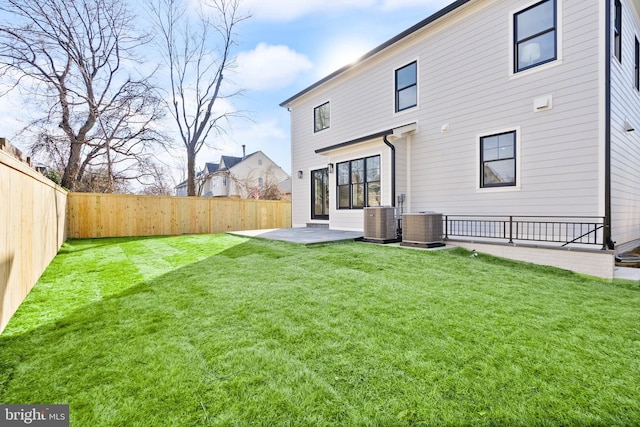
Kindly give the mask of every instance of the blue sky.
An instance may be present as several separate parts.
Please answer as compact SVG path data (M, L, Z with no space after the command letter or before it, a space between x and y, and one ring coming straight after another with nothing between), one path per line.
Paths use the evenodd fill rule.
M284 100L348 63L449 4L451 0L245 0L245 4L252 13L252 18L240 25L238 36L239 64L237 80L249 87L255 86L233 102L239 109L251 110L252 123L235 123L232 136L237 147L232 154L240 154L242 143L247 144L247 151L261 150L290 173L290 151L289 113L278 105ZM250 67L254 62L262 64L259 76L255 76ZM263 138L253 131L265 130L271 138ZM259 60L263 56L278 60L272 62ZM273 66L273 74L266 70ZM233 146L229 145L227 149L233 151Z
M217 161L221 155L242 155L242 144L246 144L248 153L261 150L281 166L287 173L291 172L289 118L287 110L278 105L286 99L449 4L453 0L243 0L243 8L248 9L253 16L237 28L237 68L229 78L246 91L231 101L236 109L246 111L247 120L238 120L232 123L227 135L213 142L217 149L203 149L198 157L197 167L202 168L205 162ZM19 127L20 118L15 115L17 101L6 98L0 102L0 115L3 129L2 136L10 138L19 148L24 148L22 142L11 137ZM163 156L163 162L174 168L174 180L181 180L178 164L182 163L180 151L176 151L170 158Z

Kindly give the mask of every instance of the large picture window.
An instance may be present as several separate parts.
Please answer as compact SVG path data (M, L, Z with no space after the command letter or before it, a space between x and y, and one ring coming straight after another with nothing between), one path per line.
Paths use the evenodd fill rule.
M380 156L373 156L369 157L343 162L337 164L337 181L338 209L357 209L372 206L379 206L381 194L380 175Z
M331 103L327 102L315 108L314 109L314 132L318 132L322 130L326 129L330 127L330 104Z
M520 72L557 59L557 23L556 0L545 0L519 12L514 15L514 33L515 37L514 44L515 72Z
M396 113L417 106L417 62L414 62L395 71L395 85Z
M480 137L480 187L484 188L510 186L516 186L516 131L512 131L503 133Z

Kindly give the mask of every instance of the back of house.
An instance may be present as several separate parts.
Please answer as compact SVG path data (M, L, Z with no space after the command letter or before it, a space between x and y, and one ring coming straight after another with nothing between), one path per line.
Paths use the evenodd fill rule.
M588 234L585 242L611 246L611 238L628 247L640 243L640 131L628 131L629 124L640 126L640 96L636 82L638 70L637 40L640 35L640 2L636 0L458 0L365 55L361 60L336 72L281 103L292 112L293 225L326 224L335 229L363 230L363 207L391 205L404 212L436 211L459 219L475 217L536 218L535 223L593 223L592 227L563 238ZM617 60L616 45L621 53L622 61ZM623 23L617 31L616 19Z

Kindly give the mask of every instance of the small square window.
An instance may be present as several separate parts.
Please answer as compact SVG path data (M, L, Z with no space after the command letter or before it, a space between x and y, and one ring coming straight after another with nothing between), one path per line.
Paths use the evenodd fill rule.
M330 127L330 104L331 103L327 102L315 108L314 109L314 132L318 132L322 130L326 129Z
M514 44L515 72L519 72L557 59L557 25L556 0L545 0L515 14L514 17Z
M512 186L516 186L516 131L510 131L510 132L480 137L480 178L481 188Z
M414 62L395 71L395 92L396 112L398 112L417 106L417 62Z

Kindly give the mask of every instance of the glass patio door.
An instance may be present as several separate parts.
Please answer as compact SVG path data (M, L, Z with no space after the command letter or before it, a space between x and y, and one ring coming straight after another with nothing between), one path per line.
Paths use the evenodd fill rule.
M312 180L311 187L312 209L311 218L316 219L329 220L329 181L328 168L322 169L311 171Z

